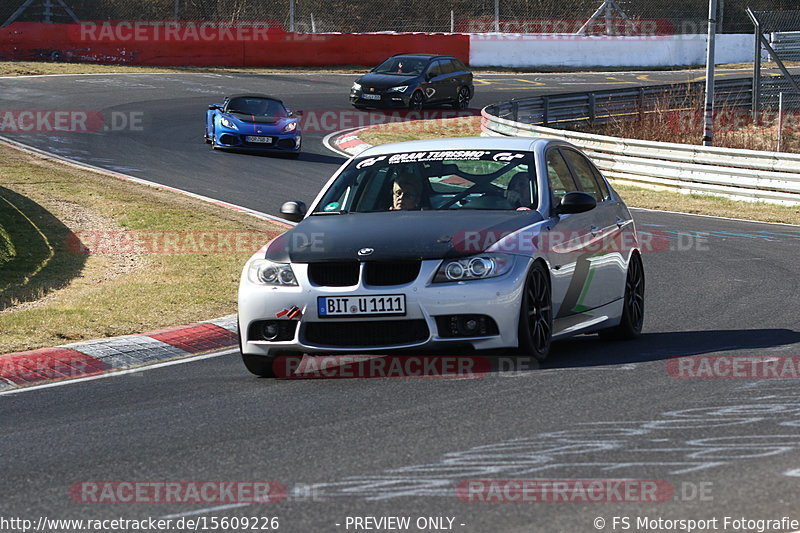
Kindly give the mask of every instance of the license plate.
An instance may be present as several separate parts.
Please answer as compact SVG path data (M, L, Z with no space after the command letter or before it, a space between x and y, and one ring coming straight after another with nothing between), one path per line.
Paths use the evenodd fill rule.
M366 93L362 94L362 99L373 100L379 100L381 99L381 95L377 94L367 94Z
M272 138L270 137L256 136L246 136L245 141L251 143L261 143L268 144L272 142Z
M389 315L406 315L405 295L376 295L374 296L340 296L318 297L318 314L320 318L346 316Z

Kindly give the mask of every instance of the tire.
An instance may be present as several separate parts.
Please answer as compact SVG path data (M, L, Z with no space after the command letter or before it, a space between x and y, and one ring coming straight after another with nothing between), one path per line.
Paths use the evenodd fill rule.
M552 340L552 330L553 312L550 282L548 270L542 263L537 261L531 268L526 278L520 312L518 336L520 355L532 356L539 361L544 361L548 356Z
M273 364L275 360L275 356L266 356L246 354L241 353L244 364L248 371L257 376L267 378L274 378L275 374Z
M423 109L424 101L424 97L421 91L415 91L412 95L409 104L409 109L417 111L421 111Z
M454 104L454 109L466 109L469 104L470 96L469 89L465 87L461 87L458 92L457 98Z
M620 324L614 327L598 331L601 338L612 340L630 340L640 337L644 316L644 309L645 279L642 261L639 253L634 253L631 257L626 276L625 291L623 301L623 310Z

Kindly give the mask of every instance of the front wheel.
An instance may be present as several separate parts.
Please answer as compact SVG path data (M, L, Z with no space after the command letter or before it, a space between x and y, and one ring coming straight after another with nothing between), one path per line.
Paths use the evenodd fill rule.
M599 331L599 335L603 338L613 340L626 340L638 338L641 333L644 316L644 300L645 280L643 266L640 255L634 252L629 262L626 280L621 321L618 326Z
M520 313L518 338L519 336L519 351L521 355L529 355L540 361L544 361L548 356L551 344L553 315L549 275L545 266L539 262L535 262L528 274L525 284Z
M420 111L423 109L424 99L423 95L421 91L417 91L412 94L412 96L410 100L409 107L411 110Z
M253 374L260 377L271 378L275 378L274 364L275 360L275 356L266 356L246 354L241 354L245 367Z

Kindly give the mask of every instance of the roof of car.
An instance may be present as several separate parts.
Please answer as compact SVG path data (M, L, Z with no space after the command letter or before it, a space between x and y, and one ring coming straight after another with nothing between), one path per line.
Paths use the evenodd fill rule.
M256 93L243 93L237 94L230 95L226 97L229 101L231 99L244 97L245 98L259 98L272 100L277 101L282 103L282 101L278 98L264 94Z
M409 57L432 58L443 58L454 59L454 56L436 54L416 53L399 53L390 57L395 57L402 56Z
M383 155L405 152L451 150L508 150L533 151L536 144L552 143L555 139L539 138L509 137L457 137L455 138L433 139L400 142L375 146L360 153L358 157Z

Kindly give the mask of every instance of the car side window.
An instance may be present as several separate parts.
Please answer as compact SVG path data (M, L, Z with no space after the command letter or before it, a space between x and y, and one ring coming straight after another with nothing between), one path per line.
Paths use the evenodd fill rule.
M607 199L596 180L591 163L581 154L573 150L567 149L561 149L560 151L567 161L577 182L578 182L582 191L593 195L598 203Z
M455 71L467 71L467 69L463 63L459 60L457 59L453 59L452 62Z
M429 79L433 78L442 74L439 61L434 61L429 67L427 71L427 74Z
M443 74L450 74L456 71L454 69L451 61L449 60L442 60L438 62L440 66L441 70Z
M611 200L611 196L609 188L605 180L599 170L593 165L591 167L596 180L599 185L601 191L605 200Z
M546 154L546 162L548 175L548 179L553 200L555 204L559 203L563 197L568 192L576 191L577 187L573 179L566 162L558 150L552 149Z

